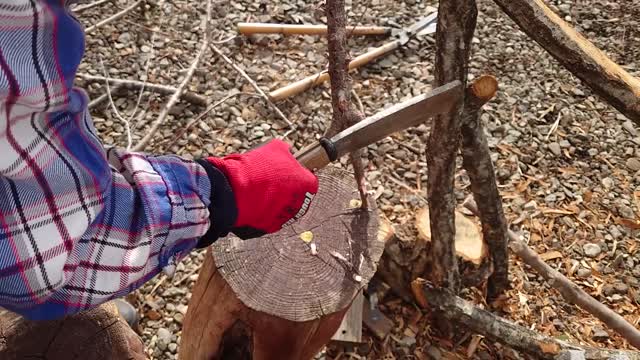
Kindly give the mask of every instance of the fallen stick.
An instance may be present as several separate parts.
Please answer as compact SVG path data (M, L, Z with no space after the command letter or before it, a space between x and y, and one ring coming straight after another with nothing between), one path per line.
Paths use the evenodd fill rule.
M106 19L86 28L84 33L88 34L99 27L103 26L113 21L117 20L121 18L134 9L144 2L146 0L138 0L128 7L121 11Z
M147 90L166 95L170 95L176 93L178 89L176 87L145 82L133 80L125 80L85 74L78 74L78 78L88 81L101 82L107 81L117 86L121 86L122 88L133 89L139 89L143 87ZM209 102L207 98L201 95L190 92L184 92L180 94L181 99L182 99L198 106L206 106Z
M81 12L89 9L103 4L107 2L113 2L113 0L99 0L88 4L80 5L72 8L72 11L77 14Z
M88 109L91 109L103 103L104 101L109 100L109 93L105 91L106 92L102 94L89 102L88 106ZM116 84L111 90L111 94L117 93L123 87L122 84Z
M541 46L567 69L618 110L636 123L640 125L640 79L632 76L551 10L542 0L494 0L520 28L524 32Z
M508 270L508 252L507 227L500 196L497 186L494 169L491 158L491 154L479 115L481 108L496 95L498 87L498 81L492 76L485 75L478 78L467 87L461 129L463 166L470 178L471 188L474 198L479 205L479 215L482 225L482 231L484 240L489 246L493 271L488 280L487 286L488 292L487 297L489 301L495 299L509 287Z
M208 31L212 8L211 0L207 1L207 7L206 14L202 21L202 40L201 45L197 54L190 66L182 81L163 109L158 117L146 134L132 149L133 152L142 151L164 122L169 113L173 107L179 100L187 85L191 79L204 54L209 44L209 36Z
M559 360L563 359L570 360L576 359L597 360L640 360L640 353L635 351L612 350L587 347L572 344L550 337L546 336L490 313L459 297L452 294L446 290L434 288L433 285L422 279L416 279L412 284L412 289L415 297L420 306L437 310L446 318L462 325L474 332L506 345L514 349L537 357L541 359Z
M242 76L247 80L247 81L260 95L286 124L293 127L293 124L271 100L269 97L257 84L244 70L237 65L228 57L214 44L212 44L211 47L214 52L219 56L229 65Z
M578 306L596 317L627 340L633 346L640 349L640 331L628 322L621 316L603 304L598 301L562 274L545 263L534 250L525 244L515 232L508 230L509 244L510 249L528 265L534 269L540 275L546 279L549 284L558 290L567 301ZM464 206L475 214L479 214L477 206L473 200L470 199L465 202Z

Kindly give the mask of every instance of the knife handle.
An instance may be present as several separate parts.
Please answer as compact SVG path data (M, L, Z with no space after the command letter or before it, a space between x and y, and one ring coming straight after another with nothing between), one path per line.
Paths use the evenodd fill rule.
M325 167L333 161L335 161L338 157L337 151L333 143L329 139L321 138L320 141L304 148L297 152L294 156L301 165L313 172L314 172Z

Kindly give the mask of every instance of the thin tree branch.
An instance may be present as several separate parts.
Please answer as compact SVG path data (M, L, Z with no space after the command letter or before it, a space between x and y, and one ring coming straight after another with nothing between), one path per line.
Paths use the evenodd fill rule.
M500 196L497 186L495 174L487 141L479 116L480 111L483 105L494 97L499 87L495 77L486 75L478 78L466 89L466 93L461 132L462 136L462 144L463 166L470 178L471 188L475 199L479 206L483 237L488 245L493 265L493 272L489 278L488 285L488 297L490 301L495 299L509 287L508 270L507 227Z
M211 0L208 0L206 14L202 22L202 42L197 55L190 65L189 69L185 75L177 90L171 97L156 120L146 134L132 150L135 151L142 151L158 130L161 125L163 124L172 108L179 100L187 85L191 79L195 71L207 49L209 39L208 28L211 16L212 7Z
M640 353L633 351L612 350L578 346L555 338L546 336L502 318L482 309L444 289L434 288L432 284L421 279L417 279L412 284L412 289L417 301L421 306L436 309L448 319L460 324L474 332L506 345L514 349L534 356L540 359L559 360L563 359L608 360L620 359L633 360L640 360Z
M174 136L161 142L163 145L169 142L172 142L182 137L188 130L205 116L216 108L230 99L238 96L261 97L257 94L240 92L238 93L230 94L224 97L211 105L200 114L192 120L184 127Z
M123 88L132 89L139 89L143 87L147 90L165 95L175 94L178 90L176 87L132 80L127 80L111 78L107 78L103 76L97 76L85 74L77 74L78 78L88 81L102 82L107 81L110 83ZM209 102L207 98L201 95L194 93L185 91L180 94L181 99L182 99L198 106L206 106Z
M365 116L354 107L351 101L351 80L348 73L348 68L350 60L346 45L347 37L345 5L345 0L327 0L326 6L328 39L329 63L328 71L331 83L331 91L333 115L333 120L325 135L329 137L342 130L362 120ZM364 170L362 159L362 149L350 153L350 160L354 169L354 173L360 195L363 209L368 207Z
M286 124L293 127L293 124L271 100L268 96L246 72L236 64L219 49L215 44L211 44L212 50L245 79L252 86Z
M81 12L89 9L103 4L107 2L113 2L113 0L99 0L88 4L80 5L72 8L72 11L77 14L81 13Z
M143 3L146 0L138 0L128 7L106 19L99 22L94 25L90 26L85 29L85 33L88 34L99 27L103 26L109 23L121 18L134 9Z
M548 283L559 291L566 301L576 305L595 316L612 329L622 336L633 346L640 349L640 331L618 314L591 296L570 280L559 272L552 268L541 259L537 253L523 242L518 234L509 229L508 234L510 242L508 247L528 265L532 267L537 273L546 279ZM474 201L469 199L464 205L467 209L478 215L478 208Z
M106 90L109 101L113 111L116 117L122 122L125 129L126 134L127 138L127 143L126 150L130 150L132 144L132 140L130 123L130 119L128 120L123 117L118 110L112 98L110 86L108 81L105 81ZM100 63L105 77L107 76L107 72L103 61L100 57Z

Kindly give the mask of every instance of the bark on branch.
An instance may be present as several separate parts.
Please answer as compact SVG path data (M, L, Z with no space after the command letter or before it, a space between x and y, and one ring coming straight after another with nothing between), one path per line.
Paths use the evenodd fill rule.
M633 360L640 360L640 353L633 351L609 350L578 346L546 336L516 324L477 307L471 303L442 289L437 289L422 279L418 279L411 284L417 300L422 307L434 308L441 312L447 319L463 325L472 331L504 344L514 349L537 357L541 359L573 359L606 360L620 359Z
M326 8L328 29L329 73L331 84L331 91L333 115L333 120L325 135L329 137L362 120L365 116L351 103L351 84L348 67L350 62L348 50L346 45L347 37L345 5L345 0L327 0ZM350 160L352 164L362 203L363 208L368 207L363 164L361 157L362 151L358 150L350 154Z
M479 215L482 225L483 238L489 247L493 266L493 274L489 277L488 288L488 299L495 299L509 286L508 271L507 228L490 153L486 137L479 119L479 113L483 105L494 97L497 91L498 84L495 78L491 76L482 76L467 87L461 133L462 137L462 144L463 166L470 178L471 187L476 203L480 204L479 209Z
M525 33L533 39L574 75L580 79L596 93L637 124L640 124L640 79L632 76L608 57L604 53L547 7L542 0L494 0L516 23Z
M591 296L570 280L544 262L535 251L525 244L515 232L509 230L508 234L510 242L509 246L512 251L539 274L546 279L548 283L559 291L566 301L576 305L595 316L608 326L627 340L633 346L640 349L640 331L618 314ZM478 215L478 208L473 201L466 201L465 206L474 213Z
M432 239L431 259L432 266L430 278L439 286L444 286L455 292L460 282L454 248L455 230L455 213L454 177L463 102L461 98L457 106L450 113L435 117L428 143L427 159L428 169L428 193ZM454 80L466 82L469 51L476 23L477 11L475 0L441 0L439 5L436 41L435 86L440 86Z

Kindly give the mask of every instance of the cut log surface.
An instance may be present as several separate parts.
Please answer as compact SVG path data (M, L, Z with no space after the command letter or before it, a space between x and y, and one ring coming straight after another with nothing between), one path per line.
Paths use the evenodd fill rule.
M29 321L14 313L0 309L0 359L93 360L102 360L123 359L138 360L147 359L142 341L139 337L118 314L115 305L111 303L106 303L98 307L60 320L35 322Z
M470 219L460 212L456 211L455 224L456 231L455 238L455 247L456 255L479 266L487 256L487 247L483 239L478 226L474 221ZM431 242L431 232L429 220L429 211L427 207L419 210L416 216L416 225L419 234L424 241Z
M318 173L320 188L307 213L298 221L274 234L255 239L244 240L234 237L225 238L213 244L214 259L222 275L243 303L252 309L293 321L307 321L344 309L354 298L357 291L365 286L376 270L376 265L383 251L383 244L378 241L378 224L377 211L360 208L359 195L350 174L341 170L329 168ZM311 254L313 244L317 250L317 255Z
M332 338L357 295L367 284L375 272L383 250L382 235L378 233L378 212L371 200L368 209L361 209L357 187L352 173L329 167L317 173L320 183L319 191L306 214L299 220L274 234L255 239L243 240L231 236L217 241L210 248L194 288L184 323L179 357L186 360L199 359L306 360L311 358Z

